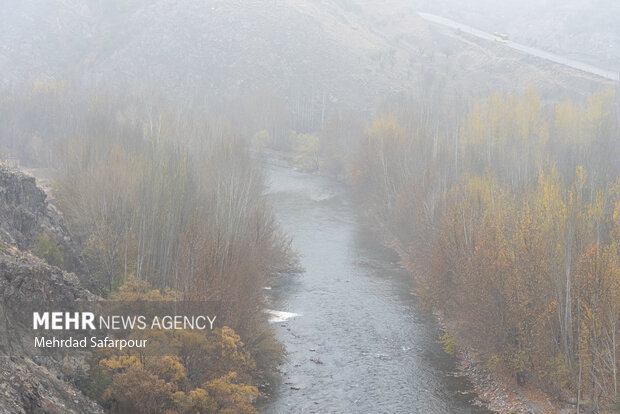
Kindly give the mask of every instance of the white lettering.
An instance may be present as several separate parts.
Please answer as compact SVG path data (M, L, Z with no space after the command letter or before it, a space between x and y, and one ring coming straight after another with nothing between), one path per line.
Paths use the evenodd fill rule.
M39 325L40 327L42 324L44 329L49 329L49 313L47 312L43 312L41 316L38 312L33 312L33 329L39 329Z

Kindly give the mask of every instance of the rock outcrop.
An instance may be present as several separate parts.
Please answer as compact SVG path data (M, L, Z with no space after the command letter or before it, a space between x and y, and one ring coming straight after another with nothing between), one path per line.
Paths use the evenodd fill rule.
M54 239L62 249L65 268L72 271L78 271L82 268L79 255L64 224L61 213L52 205L47 202L45 192L38 186L34 177L23 172L0 164L0 239L5 242L25 251L33 249L40 235L45 234Z
M87 413L91 414L103 413L102 408L87 398L72 386L58 378L54 372L43 366L38 365L29 359L16 357L0 356L0 413L44 414Z
M74 349L43 349L35 347L34 339L36 332L32 326L32 311L76 311L87 303L97 301L98 297L83 287L76 275L52 266L29 252L21 250L31 248L40 234L45 233L52 237L71 254L71 241L63 224L61 215L47 202L44 192L37 186L34 178L18 171L0 167L0 281L0 413L104 413L100 406L86 397L73 385L87 374L86 352Z
M75 274L65 272L28 253L24 253L13 246L0 242L0 413L96 413L104 411L86 397L71 384L87 374L88 366L85 361L86 353L78 350L48 350L34 349L34 332L31 325L33 309L73 311L77 310L82 303L96 301L97 297L82 287Z
M76 311L86 303L95 302L98 298L88 290L83 288L75 274L66 272L56 267L49 265L42 260L28 253L23 252L7 244L0 242L0 352L7 354L23 355L35 358L41 355L40 349L35 351L32 336L32 311ZM57 356L58 352L51 356Z

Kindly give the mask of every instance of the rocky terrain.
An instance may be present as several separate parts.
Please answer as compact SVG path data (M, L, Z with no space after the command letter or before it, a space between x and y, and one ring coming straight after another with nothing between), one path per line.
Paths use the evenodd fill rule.
M21 250L26 251L33 249L40 235L45 234L49 236L61 247L64 260L64 267L72 271L78 271L81 265L79 255L74 246L67 230L64 225L61 213L52 204L48 203L46 194L38 185L34 177L16 169L10 168L0 164L0 240Z
M15 170L0 167L0 210L2 237L0 244L0 413L92 413L103 412L96 404L82 395L72 384L86 374L88 367L84 359L85 355L74 351L68 352L56 351L44 352L34 347L34 334L32 328L32 311L36 309L41 311L59 309L67 311L77 310L81 303L98 300L96 296L82 286L77 276L50 265L28 252L21 251L18 247L28 248L39 231L46 231L68 244L67 234L60 217L46 201L43 191L37 187L34 178Z
M67 382L60 379L56 371L35 363L31 359L12 356L0 355L0 413L46 414L85 413L91 414L103 413L103 409L89 399Z

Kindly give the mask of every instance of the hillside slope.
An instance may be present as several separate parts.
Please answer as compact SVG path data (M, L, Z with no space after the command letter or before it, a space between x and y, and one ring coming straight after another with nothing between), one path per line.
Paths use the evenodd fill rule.
M543 95L561 93L584 93L602 80L508 50L500 45L469 38L423 21L405 0L390 0L380 3L368 0L312 1L307 0L259 1L190 0L180 3L173 0L133 0L128 2L72 1L11 0L0 15L8 24L1 28L0 68L4 74L3 81L8 86L34 79L49 80L69 79L100 88L129 91L162 90L187 102L225 107L234 98L250 95L260 88L276 91L292 107L309 106L316 112L331 107L347 106L368 111L376 107L377 100L396 93L414 91L436 83L453 94L485 95L495 87L520 90L532 83L537 84Z
M21 246L29 246L36 232L43 228L59 237L64 231L60 219L52 216L42 190L37 187L33 178L15 170L0 167L0 214L2 218L0 246L0 411L11 413L95 413L104 412L96 404L81 394L73 384L86 375L88 369L83 352L56 350L43 351L34 347L34 332L31 327L33 310L42 311L53 309L76 310L79 302L94 301L98 298L82 286L76 275L57 268L5 241L9 240Z
M88 366L85 362L83 353L54 351L43 354L40 350L34 348L33 331L26 324L32 316L26 310L32 310L35 303L37 309L48 309L54 306L60 306L68 311L75 310L76 300L95 300L95 296L83 288L74 274L64 272L46 264L41 260L0 241L0 411L4 413L52 414L71 413L102 413L103 411L97 404L85 397L73 384L87 373Z
M101 413L102 409L83 395L72 384L85 375L88 369L83 352L56 350L45 352L34 347L34 332L31 327L33 310L44 311L54 308L77 310L78 302L98 300L96 296L83 287L75 274L66 272L16 247L27 249L32 247L38 234L42 232L48 233L66 248L65 257L77 263L77 256L72 256L71 242L60 215L46 200L45 192L38 186L34 178L20 171L0 166L0 411L10 413Z

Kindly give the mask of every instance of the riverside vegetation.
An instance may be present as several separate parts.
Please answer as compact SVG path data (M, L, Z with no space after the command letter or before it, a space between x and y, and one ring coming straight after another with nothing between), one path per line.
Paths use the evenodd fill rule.
M519 384L532 383L560 399L577 404L584 413L618 408L618 330L620 322L620 156L618 99L614 91L603 90L582 101L542 102L533 86L521 95L499 92L479 101L448 100L432 90L415 97L400 96L385 102L365 133L363 117L349 110L329 114L318 131L295 132L278 116L266 117L240 136L226 119L172 107L156 97L111 98L95 94L76 94L64 83L34 84L31 90L2 98L5 116L18 107L35 116L36 125L14 116L20 136L12 146L61 170L55 191L73 237L77 240L90 275L103 296L207 299L220 301L229 319L222 336L244 363L225 357L214 365L231 366L196 380L178 354L169 360L148 364L129 355L98 355L86 391L109 408L139 407L148 389L129 396L128 389L160 384L154 393L173 410L235 410L258 395L257 387L282 355L263 316L262 290L269 274L295 271L295 258L261 195L263 175L246 156L246 147L262 155L274 151L287 155L296 167L348 179L366 216L380 232L394 239L406 255L423 305L442 313L454 328L444 340L452 349L462 345L476 350L479 359L492 369L511 373ZM43 257L62 265L58 250L43 237L36 247ZM196 346L219 350L222 344L198 342ZM180 376L165 377L173 366ZM44 142L36 131L49 130Z
M358 199L377 226L402 246L416 280L418 293L428 308L440 311L451 324L456 341L443 337L453 348L456 343L472 347L487 366L512 372L520 386L529 381L562 400L578 404L581 412L619 411L618 374L620 343L620 134L617 94L609 89L589 96L585 102L565 102L543 105L533 87L521 95L498 93L459 108L447 108L454 113L444 118L423 103L402 101L388 108L376 118L362 142L357 160L351 166L350 179Z
M488 30L505 30L514 40L562 54L584 53L608 66L617 60L616 5L611 1L585 1L516 3L476 1L463 5L413 0L309 2L117 0L8 1L3 6L2 78L0 96L0 159L6 154L54 181L51 206L41 191L20 191L19 184L0 195L0 261L5 264L1 286L14 301L28 296L29 283L74 278L57 267L77 273L81 286L107 299L208 300L219 304L218 321L226 321L214 337L171 336L168 357L145 358L129 353L93 353L88 377L75 379L84 391L111 412L249 412L283 353L266 320L263 290L271 275L299 270L288 239L279 229L262 194L264 176L249 155L287 161L296 168L348 180L369 222L406 256L423 305L444 315L450 332L442 340L449 352L474 348L480 360L491 369L510 373L519 382L535 385L587 412L618 410L619 238L620 147L616 91L603 91L581 99L596 88L615 84L506 49L503 45L427 23L415 12L422 9ZM49 388L41 378L60 376L58 366L45 375L30 363L0 358L0 385L12 387L16 410L35 411L33 403L97 413L61 383ZM14 296L8 279L21 284L23 291ZM43 267L25 251L30 250L51 265ZM28 367L17 382L13 374L19 366ZM27 194L7 203L6 194ZM53 398L53 387L63 392L60 400ZM556 103L557 96L574 99Z
M460 345L472 350L486 367L513 375L518 385L531 383L563 402L578 406L581 413L620 409L618 389L620 309L620 118L616 91L602 90L584 99L542 103L534 86L521 94L498 92L479 100L450 99L439 90L430 89L415 97L404 95L386 101L364 134L361 120L348 112L333 116L313 138L300 142L301 135L293 134L288 142L289 160L296 167L348 180L361 207L372 225L390 245L397 245L414 277L417 292L426 308L443 314L451 329L441 340L451 354ZM268 140L252 140L252 145L264 145Z
M262 291L270 275L297 271L296 258L261 194L264 188L262 170L247 158L243 145L228 122L222 119L206 120L196 113L176 111L164 104L147 106L138 98L116 99L96 94L75 94L64 83L36 84L27 92L4 97L2 104L8 111L16 111L18 100L26 117L15 117L13 146L28 145L45 165L59 170L53 191L75 243L81 252L87 285L105 298L123 301L208 301L216 304L222 323L213 333L186 331L149 337L149 343L168 344L161 356L136 355L124 350L92 353L88 377L80 380L81 390L112 412L177 413L212 412L251 413L261 385L266 384L283 353L266 320ZM63 266L63 250L48 235L41 235L33 250L52 265ZM38 131L47 131L45 142L37 138ZM146 106L149 112L136 113Z

